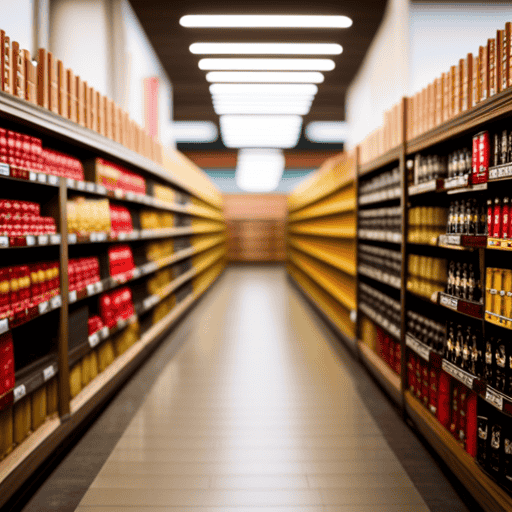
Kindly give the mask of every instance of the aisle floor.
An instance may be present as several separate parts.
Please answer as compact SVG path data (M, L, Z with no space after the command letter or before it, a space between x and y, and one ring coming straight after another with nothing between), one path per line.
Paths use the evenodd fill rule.
M25 510L75 510L79 512L147 512L260 511L421 512L431 510L467 510L432 459L359 365L345 352L286 277L284 268L275 266L230 267L215 286L124 389L30 501Z

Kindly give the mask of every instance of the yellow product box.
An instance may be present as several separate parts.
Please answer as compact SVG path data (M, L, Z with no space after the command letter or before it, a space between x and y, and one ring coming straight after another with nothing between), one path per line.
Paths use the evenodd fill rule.
M50 417L58 413L58 381L56 377L47 382L45 388L46 388L47 416Z
M13 449L13 411L12 406L0 411L0 460L7 456Z
M44 386L34 391L31 395L31 410L32 430L34 431L38 429L46 420L47 414L47 401L46 390L45 386Z
M79 394L82 389L82 365L79 363L74 366L74 367L70 369L69 375L70 385L70 393L71 399L75 397Z
M13 411L14 421L14 443L17 445L23 442L28 436L31 430L31 399L30 395L26 395L14 405Z

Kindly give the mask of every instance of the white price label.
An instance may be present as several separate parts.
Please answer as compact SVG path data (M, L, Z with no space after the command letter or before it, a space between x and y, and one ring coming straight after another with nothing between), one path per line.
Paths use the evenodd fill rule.
M8 319L6 318L0 320L0 334L2 334L8 331L9 328L8 323Z
M77 240L77 235L74 233L72 233L68 235L68 244L76 244Z
M61 235L59 234L54 234L50 236L50 240L51 244L55 245L59 245L61 242Z
M488 402L496 407L500 410L504 409L503 408L503 397L498 393L492 389L488 388L486 390L485 398Z
M92 348L96 346L100 341L100 338L98 332L95 333L88 337L88 339L90 347Z
M141 233L139 231L135 230L127 234L127 238L132 239L132 240L137 239L140 237L141 237Z
M117 328L120 329L124 328L127 324L127 320L125 319L119 319L117 322Z
M14 388L13 392L14 398L14 402L16 402L22 398L26 395L26 388L24 384L22 384Z
M57 295L51 299L51 307L54 309L62 306L62 300L61 295Z
M38 307L39 314L42 314L47 312L48 310L49 312L49 303L50 302L46 301L39 304Z
M124 194L122 190L120 189L115 189L114 192L115 197L118 198L123 198Z
M37 175L37 180L39 183L46 184L47 182L47 175L45 174L40 173L38 174Z
M132 275L133 279L140 277L141 273L142 273L140 268L138 267L136 267L133 271Z
M106 241L107 239L107 233L105 232L98 232L97 235L97 241L99 242Z
M76 184L77 189L83 191L86 189L86 183L83 181L77 181Z
M0 236L0 247L4 247L5 248L9 247L9 238L6 236Z
M10 169L9 165L4 163L0 163L0 175L5 176L10 176Z
M465 385L470 389L474 388L473 387L473 383L476 378L466 373L465 372L449 363L447 361L443 361L442 366L445 371L461 382Z
M450 297L445 295L441 295L440 303L446 307L451 308L449 309L457 310L458 303L458 299Z
M35 237L32 235L27 235L26 238L26 245L29 246L34 246L36 242Z
M68 188L75 188L75 180L70 178L67 178L66 183Z
M31 171L29 174L29 181L36 181L37 179L37 173Z
M51 365L43 370L44 381L46 382L56 374L54 365Z
M77 291L75 290L69 292L69 303L73 303L76 302L77 298Z
M54 175L50 175L48 178L49 185L50 184L54 186L57 186L59 183L59 177Z
M126 192L126 196L125 196L127 200L131 201L135 200L135 194L132 192Z
M143 300L143 305L144 309L148 309L150 308L159 302L159 297L156 295L152 295Z
M461 243L461 235L447 235L446 238L446 243L450 245L460 245Z
M97 193L99 194L106 195L107 191L107 189L102 185L97 185Z
M103 291L103 282L101 281L99 281L95 283L95 289L97 293L99 293Z
M86 185L86 190L89 192L95 192L96 190L95 184L91 182L86 182L85 187Z
M98 239L98 234L95 232L91 232L89 237L91 242L96 242Z
M47 235L38 235L38 244L42 246L47 245L48 245L49 241L49 236Z
M406 340L407 346L413 350L417 354L427 361L429 361L430 353L430 348L424 345L415 339L407 335Z
M95 294L96 292L95 284L93 282L92 284L88 284L86 287L87 293L89 296Z
M118 234L118 240L122 241L127 239L128 237L126 232L121 232L119 233Z
M106 339L109 335L109 328L105 326L106 327L104 327L98 331L101 338L102 339Z

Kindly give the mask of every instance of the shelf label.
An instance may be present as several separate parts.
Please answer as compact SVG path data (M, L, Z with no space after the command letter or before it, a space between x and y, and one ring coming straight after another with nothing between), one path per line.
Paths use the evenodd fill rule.
M136 198L134 193L129 191L127 192L126 193L125 198L130 201L134 201L135 199Z
M42 246L48 245L49 241L49 236L47 235L38 235L38 244Z
M488 402L500 410L504 409L503 408L503 396L491 388L486 388L485 399Z
M446 189L450 189L462 187L467 187L468 185L468 180L469 176L467 175L462 175L464 176L459 176L455 178L452 178L445 180L445 187Z
M77 298L77 291L75 290L69 292L69 303L73 303L76 302Z
M431 349L419 341L407 334L406 339L406 345L417 354L421 357L429 362Z
M97 193L102 195L106 195L107 193L107 188L102 185L97 185L96 190L97 188Z
M95 232L91 232L89 236L90 241L92 242L96 242L97 240L97 233Z
M101 339L106 339L109 335L109 328L105 326L106 327L104 327L98 331L99 335L100 335Z
M512 165L508 164L504 166L494 167L489 169L489 180L498 179L500 178L512 176Z
M68 244L76 244L77 240L77 235L74 233L70 233L72 234L68 234Z
M68 188L75 188L75 180L70 178L67 178L66 183Z
M461 235L455 235L451 234L453 235L446 235L442 236L442 242L448 245L461 245Z
M39 183L46 184L47 182L47 175L42 173L38 173L37 176L37 180Z
M0 163L0 175L5 176L10 176L10 168L8 164L4 163Z
M26 245L29 246L34 246L36 242L35 236L31 235L26 235Z
M61 242L61 235L59 234L54 234L50 236L50 243L54 245L59 245Z
M6 318L0 320L0 334L2 334L8 331L9 329L8 323L8 319Z
M4 247L5 248L9 247L9 238L6 236L0 236L0 247Z
M127 320L125 319L119 319L117 322L117 328L120 329L124 328L127 324Z
M38 307L39 314L43 314L49 311L49 303L50 302L46 301L39 304Z
M99 242L106 241L107 239L107 233L105 232L98 232L97 235L97 241Z
M94 348L100 342L100 338L98 334L98 332L97 332L88 337L88 341L91 348Z
M76 186L78 190L84 191L86 188L86 183L83 181L80 180L76 182Z
M133 269L133 274L132 272L133 279L135 279L141 276L142 272L140 268L139 267L135 267L137 268Z
M51 365L43 370L44 381L46 382L47 381L53 377L56 373L54 365Z
M118 234L118 240L122 241L127 239L128 237L126 232L121 232L119 233Z
M30 171L29 174L29 181L31 181L33 182L37 180L37 173Z
M442 294L440 300L440 304L444 306L454 310L457 311L458 303L458 299Z
M447 361L443 359L442 364L442 369L448 373L453 377L464 384L470 389L474 388L473 387L473 383L476 378L460 369Z
M50 185L52 185L57 186L59 183L59 177L54 175L50 175L49 177L48 175L48 181Z
M51 299L51 305L52 309L54 309L62 306L62 300L61 295L57 295Z
M115 197L120 199L123 198L124 193L123 192L121 189L115 189L114 191L114 195Z
M95 294L96 292L96 290L95 283L91 283L86 286L87 294L90 296Z
M103 290L103 282L101 281L99 281L95 283L95 289L97 293L101 293Z
M146 310L150 308L156 304L160 301L160 297L156 295L152 295L143 300L143 308Z
M85 184L87 192L95 192L96 190L95 183L90 182L86 182Z
M26 395L26 388L24 384L22 384L13 389L14 402L16 402L22 398Z

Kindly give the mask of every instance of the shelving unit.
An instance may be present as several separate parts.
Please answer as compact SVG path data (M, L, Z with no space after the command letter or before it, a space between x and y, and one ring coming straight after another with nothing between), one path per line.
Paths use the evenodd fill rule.
M222 198L199 169L177 152L166 156L161 166L92 131L45 110L0 92L0 116L2 127L36 135L49 147L53 147L84 161L99 157L121 165L142 175L149 184L145 195L118 190L108 190L97 182L72 180L30 171L13 173L7 164L0 165L2 197L24 200L37 200L56 221L58 233L50 235L1 236L0 241L5 266L51 260L58 263L60 270L60 293L0 321L0 336L12 333L16 368L14 387L0 396L0 507L2 507L58 446L113 394L159 343L165 335L208 289L223 271L226 261L226 231ZM94 199L103 199L127 208L133 221L133 230L120 232L103 231L78 233L68 231L67 206L70 198L78 195ZM91 334L87 333L87 316L99 309L99 300L106 293L115 293L128 287L133 297L133 313ZM70 258L99 257L99 280L70 291L67 270ZM131 270L110 274L108 249L129 245L135 264ZM143 212L168 212L174 223L161 228L143 229L140 217ZM174 200L165 201L153 195L152 184L165 185L174 191ZM27 342L39 337L36 352ZM42 407L43 415L29 414L31 409Z

